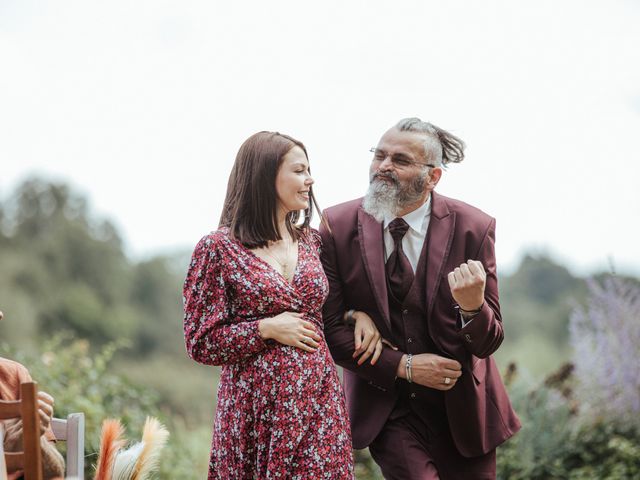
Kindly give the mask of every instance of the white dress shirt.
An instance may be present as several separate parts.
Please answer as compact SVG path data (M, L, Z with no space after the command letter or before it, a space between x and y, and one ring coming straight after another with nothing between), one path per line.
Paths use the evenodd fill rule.
M425 240L430 220L431 208L431 195L429 195L427 201L417 209L401 217L410 226L402 240L402 247L415 273ZM389 217L385 216L384 223L385 259L385 263L391 254L395 246L394 241L389 231L389 225L396 217ZM461 328L467 325L474 319L465 320L460 312L459 316L461 323Z
M402 240L402 247L415 273L424 243L426 236L430 220L431 206L431 195L429 195L427 201L417 209L401 217L410 227L407 231ZM385 216L384 223L385 259L388 259L394 248L394 242L389 230L389 224L397 217L389 217Z

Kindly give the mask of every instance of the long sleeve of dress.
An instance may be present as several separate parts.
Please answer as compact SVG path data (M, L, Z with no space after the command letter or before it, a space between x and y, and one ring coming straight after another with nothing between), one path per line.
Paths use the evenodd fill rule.
M193 253L183 290L184 318L184 332L186 348L189 356L197 362L209 365L221 365L237 363L267 348L258 331L259 320L245 321L236 317L232 311L228 297L227 279L222 268L220 245L221 239L214 233L203 238L197 245Z

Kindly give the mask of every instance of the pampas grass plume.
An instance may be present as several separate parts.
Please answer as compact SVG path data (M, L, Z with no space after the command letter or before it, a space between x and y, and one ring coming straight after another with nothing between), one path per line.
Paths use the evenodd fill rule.
M103 422L102 426L99 455L94 480L111 480L115 459L118 452L126 443L123 437L124 433L124 429L120 421L116 419L108 419Z
M137 463L144 446L142 442L138 442L127 449L119 451L114 462L113 474L110 480L133 480L133 477Z
M143 436L142 440L143 448L136 465L132 480L146 480L157 467L159 463L161 451L168 439L169 433L165 427L154 417L147 417L143 431Z

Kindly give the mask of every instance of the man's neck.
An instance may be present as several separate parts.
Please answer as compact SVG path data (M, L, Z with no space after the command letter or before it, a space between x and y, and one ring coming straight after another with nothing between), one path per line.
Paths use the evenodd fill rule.
M427 192L425 196L423 197L418 201L408 206L407 206L398 212L396 216L401 217L410 213L416 210L424 205L426 201L430 198L430 192Z

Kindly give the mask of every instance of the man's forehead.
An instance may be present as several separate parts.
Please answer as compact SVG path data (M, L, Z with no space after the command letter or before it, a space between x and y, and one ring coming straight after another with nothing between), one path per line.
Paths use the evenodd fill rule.
M426 138L426 134L421 132L401 131L394 127L388 130L380 139L377 147L381 148L384 146L386 150L390 150L391 148L398 149L409 149L413 150L418 149L422 149Z

